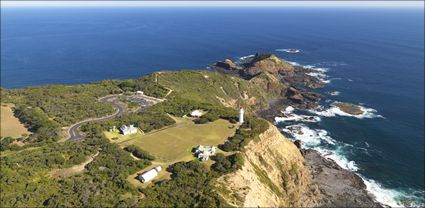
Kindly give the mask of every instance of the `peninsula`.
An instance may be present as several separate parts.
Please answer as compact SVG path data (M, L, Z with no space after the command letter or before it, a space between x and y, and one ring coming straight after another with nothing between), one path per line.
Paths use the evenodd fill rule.
M325 87L326 82L311 69L295 66L271 54L256 54L237 60L226 59L210 65L207 70L160 71L138 78L126 80L107 80L81 85L51 85L30 87L21 89L1 89L1 105L13 111L8 115L13 122L4 122L2 109L2 128L10 125L21 126L14 131L8 132L0 139L1 161L2 207L55 206L78 207L94 206L155 207L225 207L229 206L304 207L320 206L333 207L382 207L367 191L365 185L359 176L340 167L332 160L323 158L317 151L302 149L299 141L292 142L283 135L273 123L276 116L289 107L301 110L317 109L323 95L316 90ZM334 106L348 114L361 115L363 110L354 104L335 102Z

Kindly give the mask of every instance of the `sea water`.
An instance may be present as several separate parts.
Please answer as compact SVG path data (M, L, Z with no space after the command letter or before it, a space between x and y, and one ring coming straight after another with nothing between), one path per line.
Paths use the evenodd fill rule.
M276 123L289 138L303 140L306 148L316 149L326 157L334 160L342 167L355 172L363 178L368 189L382 203L393 206L424 204L424 9L410 9L286 8L92 8L1 8L1 87L14 88L46 84L69 84L84 83L106 79L124 79L138 77L158 70L187 69L205 69L207 65L226 58L236 59L258 52L274 53L292 63L316 69L315 75L327 82L328 87L321 92L338 91L333 95L325 95L322 104L325 111L291 112L299 118ZM334 101L345 101L361 105L368 115L354 117L345 115L330 105ZM291 126L307 132L308 137L289 131ZM314 116L313 120L305 121L303 116ZM296 53L292 52L287 49L297 49Z

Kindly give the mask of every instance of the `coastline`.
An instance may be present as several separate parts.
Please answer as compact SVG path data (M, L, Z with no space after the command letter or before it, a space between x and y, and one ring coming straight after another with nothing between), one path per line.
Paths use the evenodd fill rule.
M322 174L331 176L323 182L321 178L317 182L329 196L333 197L338 204L327 204L324 206L349 206L342 201L349 201L351 195L360 197L365 204L355 206L380 207L422 207L414 202L404 202L396 200L397 196L406 194L399 191L385 188L378 182L368 178L357 172L359 169L354 161L349 160L340 152L335 152L339 149L333 150L320 147L321 142L336 146L341 145L353 146L335 140L329 136L327 131L322 129L311 129L305 124L320 122L322 117L350 117L358 119L366 119L379 118L386 119L381 115L379 115L375 109L334 100L330 104L328 99L325 103L317 101L317 106L309 108L294 108L282 99L270 102L270 107L259 112L260 116L274 123L278 128L280 124L285 123L289 128L296 127L295 131L289 130L285 128L280 129L282 134L294 138L292 141L296 144L298 143L300 151L308 156L304 158L312 172L313 177L320 178ZM334 193L332 188L329 188L329 184L342 184L341 176L355 186L347 185L346 191L352 193L344 199ZM307 75L318 77L323 83L329 83L329 80L323 80L330 77L324 73L329 69L318 68L317 72L321 75L308 73ZM296 62L288 62L295 66L308 70L314 69L314 66L308 65L304 66ZM328 93L330 97L340 93ZM345 105L356 109L344 109ZM302 113L293 113L294 109ZM286 112L289 106L291 112ZM304 142L309 143L305 145L300 145ZM323 173L323 168L328 170ZM308 135L303 136L304 132ZM318 169L322 171L314 171Z
M358 105L335 101L328 106L324 107L325 103L321 102L323 95L315 90L325 88L330 81L329 76L325 74L328 70L327 68L317 68L311 65L304 66L298 63L286 61L270 54L258 54L245 56L234 62L228 59L216 63L209 68L225 74L256 82L264 77L266 81L260 82L266 91L277 91L280 96L269 101L267 109L258 109L257 114L278 126L278 117L283 116L280 121L285 124L288 129L281 129L281 133L285 132L294 138L293 142L298 143L301 152L305 152L315 157L305 157L306 164L310 164L310 169L314 178L321 178L322 174L327 175L325 183L321 180L316 182L324 193L332 198L326 206L347 206L349 202L355 206L378 207L390 205L381 200L366 186L367 181L355 172L358 168L354 161L349 161L343 156L337 154L331 150L318 148L322 141L334 145L339 142L331 138L325 130L318 130L310 129L303 123L311 123L320 122L322 117L346 116L358 118L369 118L380 117L375 110ZM343 189L336 191L339 187L329 188L331 184L339 184L344 183ZM270 85L277 86L276 82L284 85L279 93L278 87L270 87ZM294 110L309 113L307 114L295 114ZM356 196L357 201L351 201L351 196ZM275 77L278 81L271 81L270 77ZM323 170L327 168L325 173L316 170Z
M279 81L283 84L302 84L303 88L293 87L292 85L284 86L286 92L281 94L281 98L270 99L269 106L267 109L258 109L256 114L278 125L276 118L282 115L287 116L284 112L292 114L282 120L288 127L304 131L307 130L307 135L311 141L304 141L293 134L293 143L300 139L304 144L300 146L303 152L307 152L315 157L305 157L306 164L310 164L310 168L314 177L320 177L323 173L314 170L326 168L328 171L326 175L331 176L326 182L318 181L317 183L323 186L323 190L332 194L325 194L333 196L336 204L328 204L325 206L344 206L348 205L341 204L344 199L334 193L333 189L327 189L327 184L337 184L344 180L355 185L348 185L344 193L347 201L352 194L362 193L359 195L360 199L359 206L404 206L393 199L392 196L381 196L388 192L378 183L363 176L356 172L358 170L355 161L350 161L342 154L338 155L334 149L322 149L318 145L323 142L334 145L340 142L331 138L325 130L321 129L310 129L303 123L311 123L320 122L321 118L325 117L346 116L360 119L365 118L370 118L383 117L377 114L376 110L358 105L362 113L354 114L347 113L332 103L330 105L327 99L324 104L319 100L323 95L310 90L314 89L316 82L321 83L325 82L320 79L316 79L311 75L311 71L315 70L313 65L305 67L298 64L291 64L296 66L295 73L290 72L283 72L291 77ZM248 76L252 76L249 81L253 80L258 81L265 77L257 76L258 71L254 71L254 74L242 74ZM231 76L239 76L240 72L227 70ZM280 128L282 133L293 133L290 129ZM306 115L293 113L294 110L300 111ZM265 90L270 90L269 85L265 85ZM233 67L230 62L223 65ZM316 71L318 71L327 72L323 68ZM337 175L342 175L344 179L338 178ZM271 75L275 76L273 71L271 71ZM267 65L264 70L269 70ZM248 56L248 58L252 58L256 56ZM288 111L288 107L293 108ZM325 107L320 104L327 105ZM270 76L265 78L270 79Z

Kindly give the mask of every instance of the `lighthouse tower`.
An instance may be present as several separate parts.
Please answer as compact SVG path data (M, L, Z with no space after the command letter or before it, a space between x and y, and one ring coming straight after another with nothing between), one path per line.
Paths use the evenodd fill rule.
M239 113L239 124L243 124L244 120L244 110L241 106Z

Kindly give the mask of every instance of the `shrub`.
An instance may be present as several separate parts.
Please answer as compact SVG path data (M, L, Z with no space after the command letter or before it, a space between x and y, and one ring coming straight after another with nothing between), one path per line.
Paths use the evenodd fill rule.
M155 160L155 157L148 152L144 150L143 150L139 147L134 145L130 145L126 147L123 149L131 153L136 157L140 158L141 159L152 160L150 161Z

